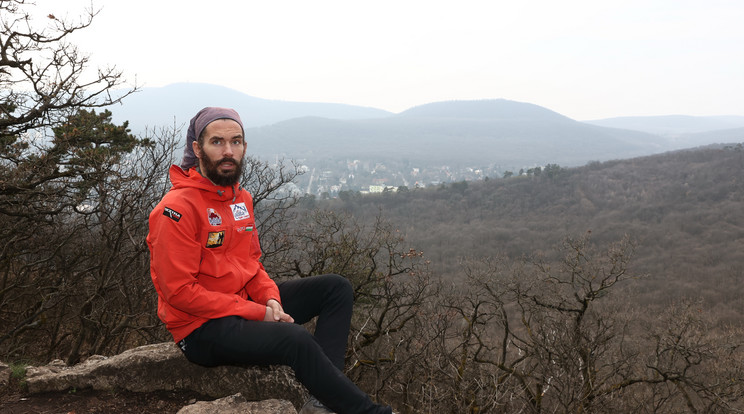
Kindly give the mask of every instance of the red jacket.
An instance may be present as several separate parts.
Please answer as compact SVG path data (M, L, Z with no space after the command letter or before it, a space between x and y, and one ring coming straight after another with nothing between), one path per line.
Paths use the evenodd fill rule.
M175 165L170 167L170 178L173 186L150 214L147 242L151 253L150 266L152 279L158 295L158 314L177 343L208 320L233 315L252 320L263 320L266 310L266 304L269 299L280 300L278 288L259 262L261 251L255 225L251 195L240 187L218 187L202 176L193 168L186 171Z

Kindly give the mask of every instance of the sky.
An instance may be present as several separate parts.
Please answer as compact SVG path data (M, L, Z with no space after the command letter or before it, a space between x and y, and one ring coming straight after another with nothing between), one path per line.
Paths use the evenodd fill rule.
M440 101L502 98L539 105L580 121L625 116L650 116L678 114L700 116L744 114L744 0L490 0L427 1L280 0L93 0L93 7L100 10L90 27L75 34L70 40L91 58L93 66L116 66L133 85L157 87L179 82L209 83L228 87L255 97L288 101L343 103L378 108L397 113L418 105ZM91 6L91 0L36 0L37 7L29 8L35 15L74 19Z

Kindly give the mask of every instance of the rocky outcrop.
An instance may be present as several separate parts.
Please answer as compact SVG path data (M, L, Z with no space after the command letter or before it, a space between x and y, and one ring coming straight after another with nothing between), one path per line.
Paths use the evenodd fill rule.
M68 366L58 360L44 367L27 367L26 382L29 392L34 393L91 388L98 390L125 390L137 392L190 390L210 398L234 397L248 404L248 401L286 400L296 407L300 407L306 398L306 391L296 380L293 372L288 367L224 366L208 368L188 362L174 343L161 343L138 347L112 357L93 356L78 365ZM241 411L259 413L272 413L275 411ZM203 412L227 412L220 410Z
M256 402L248 402L241 394L238 394L207 402L202 401L185 407L179 410L177 414L296 414L296 409L288 401L275 399Z

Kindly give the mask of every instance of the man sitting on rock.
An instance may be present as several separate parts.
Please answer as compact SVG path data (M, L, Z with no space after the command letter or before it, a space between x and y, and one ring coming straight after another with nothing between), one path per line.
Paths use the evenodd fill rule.
M313 396L299 413L391 413L391 407L377 405L342 373L353 304L352 287L346 279L337 275L324 275L288 281L278 285L270 278L259 260L261 255L251 195L239 185L246 148L244 131L239 115L232 109L210 107L199 111L190 122L182 164L170 168L171 189L150 214L148 244L151 254L151 276L158 295L158 314L189 361L206 366L245 364L267 365L280 364L290 366L298 379ZM314 335L300 325L318 316Z

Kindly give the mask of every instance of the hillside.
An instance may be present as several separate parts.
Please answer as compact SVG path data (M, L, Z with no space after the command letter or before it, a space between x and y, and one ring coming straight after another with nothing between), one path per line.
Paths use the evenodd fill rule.
M456 183L446 187L333 201L331 206L352 211L356 217L373 217L382 209L386 217L398 225L413 248L424 251L437 273L448 278L459 278L458 260L463 257L480 257L505 254L514 258L537 251L549 254L565 236L578 236L590 230L594 241L605 244L628 234L638 243L632 267L636 274L648 276L634 285L631 298L645 304L661 304L687 297L703 297L707 306L713 308L722 322L744 323L744 179L744 152L740 144L735 146L682 151L626 160L592 164L578 168L564 169L554 175L526 176L467 183Z
M504 100L485 100L435 103L417 107L396 116L359 120L336 120L312 118L300 118L246 131L247 136L255 143L255 150L260 156L269 157L280 156L317 161L339 158L408 161L415 163L459 166L500 165L507 169L529 165L543 165L550 163L577 166L593 160L605 160L631 157L663 151L667 141L657 136L641 132L599 127L578 122L539 106Z

